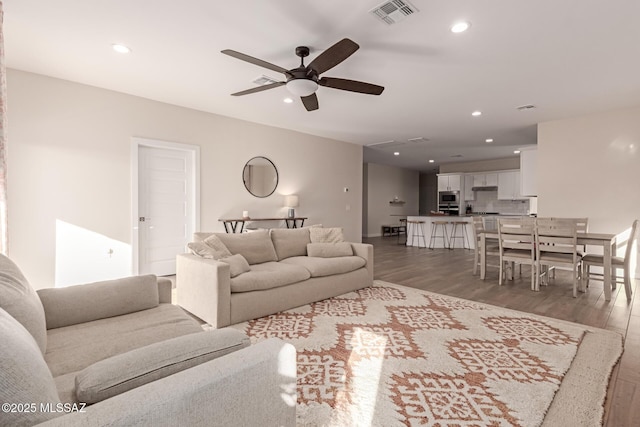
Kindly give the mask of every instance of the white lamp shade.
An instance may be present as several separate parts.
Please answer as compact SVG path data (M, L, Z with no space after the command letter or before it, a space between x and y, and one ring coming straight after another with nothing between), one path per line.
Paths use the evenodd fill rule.
M307 79L291 79L286 84L286 88L293 94L297 96L304 97L308 96L314 93L317 89L318 85L315 81Z
M284 206L287 207L291 208L295 207L298 207L299 203L299 199L298 195L287 195L286 197L285 195Z

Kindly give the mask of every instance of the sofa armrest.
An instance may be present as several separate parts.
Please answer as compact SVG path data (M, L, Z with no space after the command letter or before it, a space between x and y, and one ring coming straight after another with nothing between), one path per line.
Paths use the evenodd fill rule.
M374 256L373 245L369 244L359 243L352 243L354 255L364 258L366 262L365 267L368 271L370 278L371 285L373 283L374 273Z
M69 413L39 425L46 426L76 426L80 427L110 425L178 425L201 426L248 426L258 424L268 426L295 426L296 416L296 352L293 346L278 339L273 338L132 390L84 408L83 412Z
M172 289L173 285L170 279L163 277L158 277L157 279L159 299L159 303L172 303Z
M153 308L159 305L158 285L156 275L143 275L61 288L45 288L37 291L44 309L47 329L52 329L126 314Z
M177 304L189 312L208 323L215 328L220 328L230 325L231 314L230 303L231 298L230 281L230 268L229 264L210 259L206 259L192 254L178 254L176 262L177 271L176 282Z

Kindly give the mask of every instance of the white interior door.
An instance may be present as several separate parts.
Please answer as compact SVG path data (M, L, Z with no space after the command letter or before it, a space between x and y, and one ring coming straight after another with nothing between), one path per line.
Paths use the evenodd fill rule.
M192 151L139 146L138 160L138 256L139 274L172 275L176 273L176 255L184 252L193 232L193 223L195 200L193 180L193 155Z

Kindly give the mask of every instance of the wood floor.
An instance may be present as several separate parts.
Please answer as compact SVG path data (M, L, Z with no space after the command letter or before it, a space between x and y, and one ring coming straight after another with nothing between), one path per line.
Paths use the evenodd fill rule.
M374 274L377 279L452 296L569 321L619 332L624 336L625 349L621 359L613 372L605 405L605 427L640 426L640 291L636 291L638 280L632 282L633 294L632 301L627 302L622 284L613 293L612 302L605 301L602 283L592 281L587 293L579 293L578 298L573 298L571 280L568 272L558 271L555 280L551 279L549 285L536 292L530 290L530 269L523 267L522 276L498 286L498 267L487 267L487 279L482 280L472 275L473 261L473 251L461 249L452 250L440 249L432 250L405 246L397 243L397 237L376 237L362 240L374 245ZM490 260L489 264L497 264L496 260Z

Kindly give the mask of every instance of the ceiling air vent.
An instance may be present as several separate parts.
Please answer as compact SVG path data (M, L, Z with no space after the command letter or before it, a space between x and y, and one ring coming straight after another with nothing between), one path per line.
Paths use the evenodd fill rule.
M515 108L519 111L524 111L533 109L537 108L535 106L531 104L526 104L528 105L523 105Z
M369 12L388 25L394 24L415 13L419 10L407 1L399 0L392 0L382 3Z

